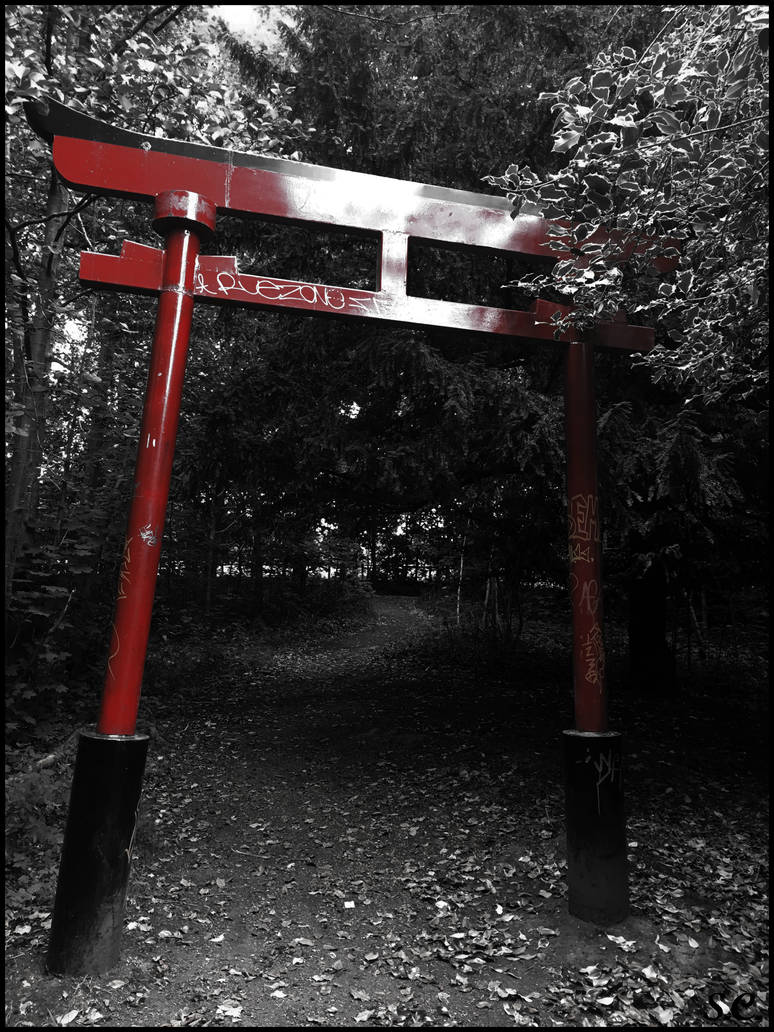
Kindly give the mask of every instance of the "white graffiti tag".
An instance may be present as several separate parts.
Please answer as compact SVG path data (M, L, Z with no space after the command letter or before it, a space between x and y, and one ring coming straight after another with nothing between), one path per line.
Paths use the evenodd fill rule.
M150 547L155 546L158 542L157 535L151 527L150 523L147 523L139 532L140 538Z

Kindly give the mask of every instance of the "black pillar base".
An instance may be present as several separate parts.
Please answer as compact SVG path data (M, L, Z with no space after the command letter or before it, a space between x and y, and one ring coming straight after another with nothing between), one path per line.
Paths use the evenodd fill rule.
M103 974L118 963L133 841L148 744L147 735L113 736L86 731L80 734L53 914L50 944L46 964L50 972L60 974Z
M624 920L629 912L626 833L623 791L621 734L613 732L582 732L569 730L563 732L565 785L566 794L569 913L581 919L605 926Z

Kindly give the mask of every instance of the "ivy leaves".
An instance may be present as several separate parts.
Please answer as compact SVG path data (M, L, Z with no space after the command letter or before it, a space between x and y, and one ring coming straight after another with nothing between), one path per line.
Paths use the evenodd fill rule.
M507 190L517 213L534 213L574 223L553 245L560 260L552 274L518 283L536 293L554 287L573 300L577 326L612 317L620 307L660 327L660 342L676 355L656 354L651 363L680 386L693 382L710 397L729 392L758 394L765 384L764 341L766 334L767 267L762 233L768 158L767 8L729 7L675 8L669 21L640 56L627 45L598 57L588 78L574 77L560 90L540 95L552 103L554 152L567 157L567 167L540 180L528 169L511 166L504 175L486 180ZM654 260L679 258L678 272L659 284L650 266Z

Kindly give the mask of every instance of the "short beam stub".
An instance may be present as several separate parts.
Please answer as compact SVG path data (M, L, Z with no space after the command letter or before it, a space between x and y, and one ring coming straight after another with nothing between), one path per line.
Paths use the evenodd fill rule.
M155 198L153 223L156 230L163 235L169 230L171 221L179 224L180 219L192 224L201 237L203 232L208 235L214 232L216 219L216 207L210 200L194 192L185 190L173 190L160 193Z

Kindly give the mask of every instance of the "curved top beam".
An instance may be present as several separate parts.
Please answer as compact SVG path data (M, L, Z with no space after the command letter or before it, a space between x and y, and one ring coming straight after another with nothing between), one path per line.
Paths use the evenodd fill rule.
M50 143L58 136L147 150L172 156L177 155L234 166L260 170L318 182L341 182L342 177L353 182L388 184L410 189L411 196L428 198L510 212L512 203L505 197L423 184L295 161L261 154L238 151L137 133L111 124L68 107L51 97L44 100L25 102L24 106L28 121L37 134Z
M546 221L533 215L511 219L508 199L435 186L134 133L76 112L55 100L25 104L30 125L53 145L54 165L69 185L93 192L151 200L159 191L186 189L207 197L223 212L315 222L363 232L398 232L441 243L516 252L554 259Z
M150 200L163 191L185 189L208 197L221 212L316 222L363 232L395 232L454 246L473 246L557 260L549 221L537 216L521 215L514 218L509 198L419 183L131 132L74 110L51 98L25 102L25 112L32 128L53 145L54 166L69 185L92 192ZM662 272L674 267L673 259L655 258L655 264ZM606 234L600 229L589 238L600 242ZM612 235L623 240L623 235L615 230Z

